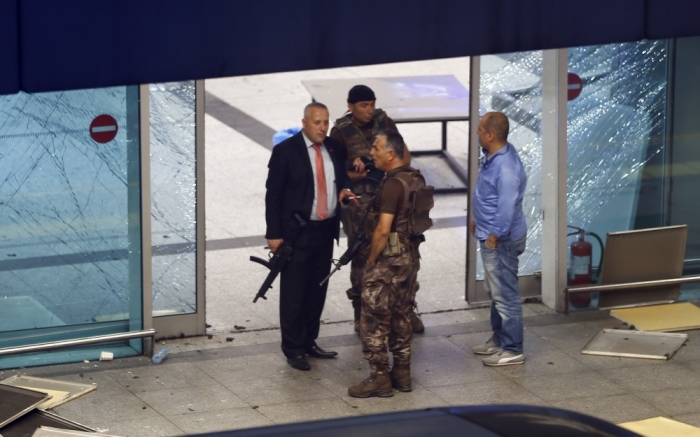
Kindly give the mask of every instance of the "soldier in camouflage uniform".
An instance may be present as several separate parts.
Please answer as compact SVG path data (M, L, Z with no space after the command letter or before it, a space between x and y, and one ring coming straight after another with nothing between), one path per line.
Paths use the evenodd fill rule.
M361 321L360 326L364 358L368 360L370 367L370 376L359 384L348 388L350 396L364 398L373 396L386 397L393 396L393 388L403 391L411 391L410 364L412 329L409 315L412 311L416 288L415 284L419 265L419 255L418 246L421 240L412 237L408 230L409 195L415 190L412 181L418 180L417 174L425 187L425 183L420 172L405 164L403 139L398 132L382 131L378 136L371 151L376 167L388 173L377 191L377 195L365 220L364 227L372 242L370 247L365 247L366 264L363 272L361 302ZM389 369L389 351L393 353L394 367Z
M383 110L375 108L376 97L370 87L358 85L350 89L347 100L349 113L337 120L329 136L347 147L348 157L346 167L351 183L351 190L358 196L359 206L353 204L343 205L342 218L343 228L348 238L349 247L353 247L354 239L358 235L363 217L378 185L384 176L384 172L375 168L370 159L370 151L375 138L380 131L385 130L397 131L396 124ZM346 292L353 305L354 311L355 330L359 333L359 322L361 301L362 277L367 258L365 254L359 252L351 262L350 271L351 287ZM414 311L415 302L413 302L409 315L413 332L420 333L424 331L423 323ZM410 157L406 148L406 162L410 164ZM415 281L416 291L419 283Z

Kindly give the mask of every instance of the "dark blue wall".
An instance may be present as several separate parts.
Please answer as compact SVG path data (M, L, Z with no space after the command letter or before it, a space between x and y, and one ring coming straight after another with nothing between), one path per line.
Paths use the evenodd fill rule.
M13 94L18 92L20 88L19 67L19 26L17 4L17 0L0 0L0 94Z
M694 36L700 35L700 17L698 14L700 10L700 3L696 0L646 0L646 19L645 36L649 39L657 39L676 38Z
M683 35L700 34L700 3L686 0L589 0L578 2L567 0L150 0L0 0L0 31L9 35L0 39L0 57L3 61L0 77L0 93L16 92L18 74L20 89L31 92L123 85L428 59L640 40L651 32L659 38L673 36L674 20L683 19ZM683 13L664 11L664 5L686 5ZM14 18L19 4L19 26Z

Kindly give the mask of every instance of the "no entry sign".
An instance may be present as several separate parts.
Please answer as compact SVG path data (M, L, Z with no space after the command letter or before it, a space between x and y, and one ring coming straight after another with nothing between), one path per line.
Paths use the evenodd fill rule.
M91 138L98 143L106 143L111 141L117 136L118 127L116 119L110 115L105 114L97 116L91 123L89 130Z
M582 80L577 74L573 73L568 73L568 102L576 98L581 94L583 86Z

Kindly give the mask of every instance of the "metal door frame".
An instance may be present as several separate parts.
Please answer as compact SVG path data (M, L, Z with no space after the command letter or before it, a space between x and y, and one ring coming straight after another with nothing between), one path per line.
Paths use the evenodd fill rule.
M542 131L543 153L542 172L543 176L541 201L543 218L542 253L542 271L535 274L519 277L519 287L522 298L541 297L545 304L561 312L565 311L566 270L567 266L566 231L567 206L566 201L567 177L567 69L568 49L563 49L543 50L543 90ZM480 87L481 57L475 56L470 59L470 114L475 115L471 117L469 138L468 193L471 200L478 175L480 150L477 133L480 107ZM489 297L485 291L483 281L476 281L477 251L477 241L468 231L467 236L466 264L467 268L466 283L466 300L471 304L480 304L490 302ZM473 210L468 206L468 222L473 221Z
M206 294L205 269L206 261L205 218L205 133L204 129L205 101L204 80L196 80L195 85L195 174L196 187L195 196L196 236L196 312L187 314L152 317L152 269L151 246L151 194L150 171L150 109L148 97L148 85L141 85L141 98L142 130L142 202L143 244L143 293L144 329L156 328L156 339L202 335L206 334ZM146 354L150 354L150 350L146 349Z

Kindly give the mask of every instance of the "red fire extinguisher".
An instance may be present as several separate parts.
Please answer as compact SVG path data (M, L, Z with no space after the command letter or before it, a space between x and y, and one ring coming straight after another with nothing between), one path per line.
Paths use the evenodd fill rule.
M592 283L592 245L585 241L585 230L579 228L571 227L577 230L578 240L573 242L570 247L570 268L569 272L568 285L572 286L579 285L588 285ZM569 300L572 306L577 307L586 307L590 305L591 301L591 297L589 293L576 293L569 296Z

